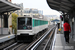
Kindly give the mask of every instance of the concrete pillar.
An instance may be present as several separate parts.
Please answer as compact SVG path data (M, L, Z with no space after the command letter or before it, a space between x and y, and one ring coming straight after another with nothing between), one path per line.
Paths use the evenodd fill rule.
M72 16L71 20L71 22L72 20L71 25L72 23L71 28L72 26L71 31L72 37L74 40L74 26L75 28L74 24L75 26L74 17L74 13L72 13L71 18Z
M62 28L62 19L60 22L61 33L63 33Z
M75 17L74 18L74 37L73 35L74 38L73 38L75 42Z
M72 14L68 15L70 16L69 21L69 22L71 29L70 37L73 38L73 34L72 29L73 28L72 23Z
M1 34L3 34L3 25L2 14L1 17Z
M63 25L65 20L65 16L66 16L64 12L63 18L63 22L62 20L63 24L61 25ZM64 33L64 27L62 27L61 32L62 33Z
M9 18L8 11L7 13L7 20Z
M72 36L74 39L74 16L72 19Z
M74 20L73 18L73 25L74 23L73 28L73 39L75 42L75 12L73 12L73 16Z
M8 20L8 26L10 34L12 34L12 27L10 27L12 24L12 14L10 14Z
M63 19L62 24L63 27L64 21L65 19L65 15L63 15ZM61 33L64 33L64 28L62 27L61 32L62 31Z
M63 15L63 24L65 20L65 15Z
M62 20L60 25L61 25L60 27L61 29L61 34L62 32L63 34L62 29Z

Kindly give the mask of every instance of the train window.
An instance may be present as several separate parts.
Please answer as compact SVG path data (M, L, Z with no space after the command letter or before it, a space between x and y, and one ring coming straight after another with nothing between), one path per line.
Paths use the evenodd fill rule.
M27 18L23 17L19 18L18 19L18 29L32 29L32 18L28 18L27 16Z
M32 19L31 18L27 18L27 25L32 25Z

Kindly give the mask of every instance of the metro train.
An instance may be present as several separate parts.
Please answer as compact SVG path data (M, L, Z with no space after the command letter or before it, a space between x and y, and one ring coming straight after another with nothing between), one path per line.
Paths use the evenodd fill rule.
M22 17L18 17L17 20L17 41L22 42L30 42L34 40L35 36L37 36L38 33L43 30L48 28L48 20L47 19L39 18L35 18L32 16L24 16Z

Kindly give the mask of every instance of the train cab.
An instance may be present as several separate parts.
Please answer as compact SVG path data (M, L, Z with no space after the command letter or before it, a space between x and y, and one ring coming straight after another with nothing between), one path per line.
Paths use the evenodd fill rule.
M17 40L23 41L21 40L29 42L27 41L31 40L29 39L32 38L33 34L32 36L32 18L30 17L18 17L17 20Z

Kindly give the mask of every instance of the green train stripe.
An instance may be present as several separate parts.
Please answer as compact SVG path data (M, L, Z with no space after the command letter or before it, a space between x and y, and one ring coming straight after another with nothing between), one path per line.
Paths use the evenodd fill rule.
M33 28L34 26L34 20L33 18L32 22Z
M32 25L33 27L43 25L48 24L48 21L39 20L33 19L32 21Z

